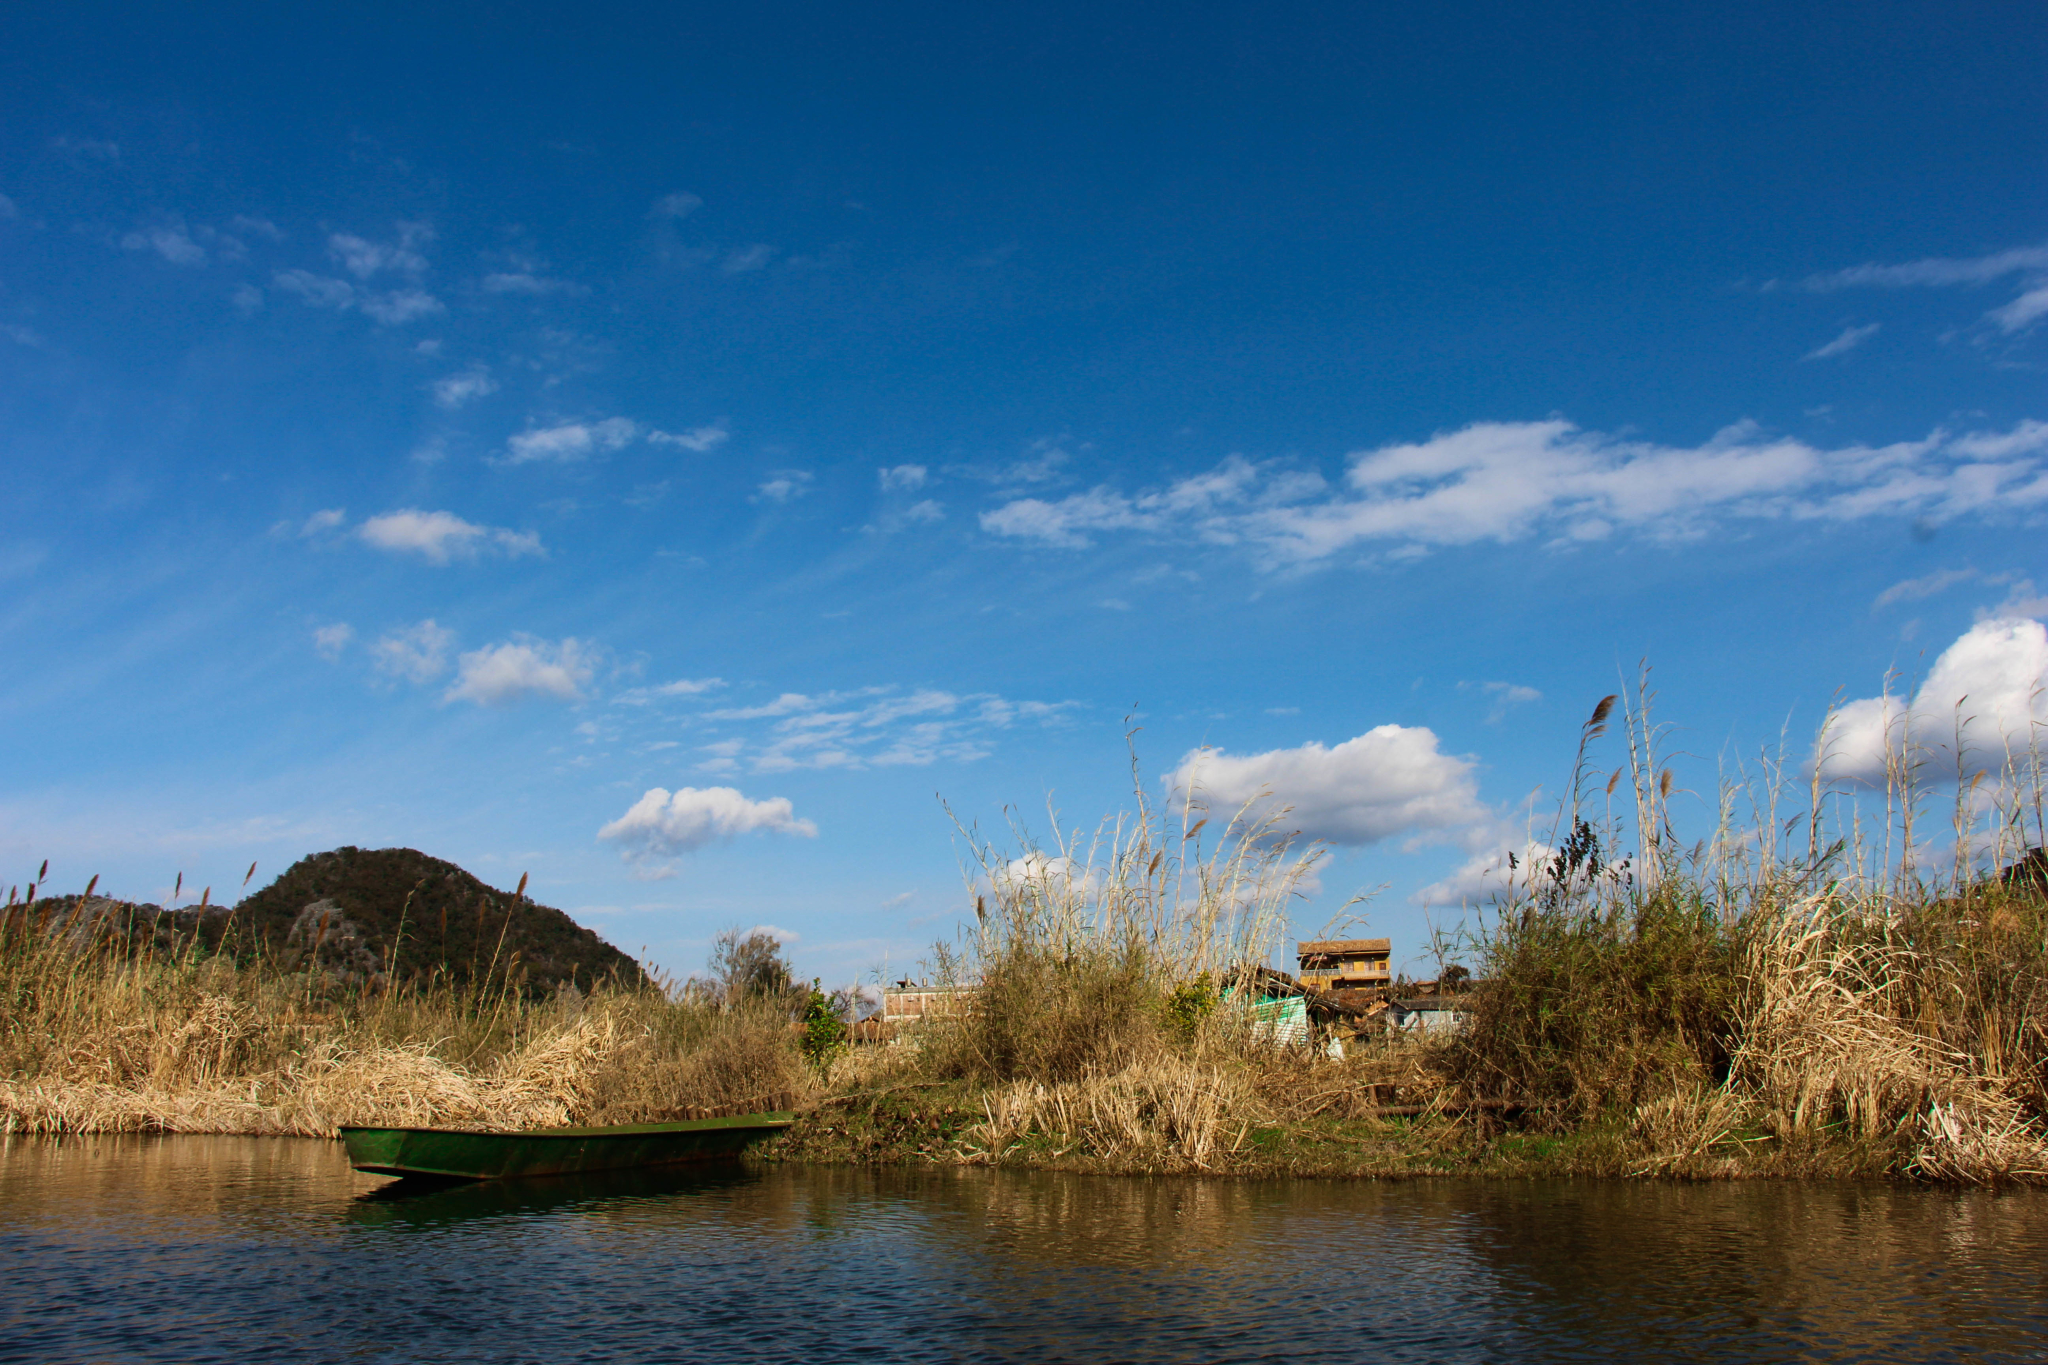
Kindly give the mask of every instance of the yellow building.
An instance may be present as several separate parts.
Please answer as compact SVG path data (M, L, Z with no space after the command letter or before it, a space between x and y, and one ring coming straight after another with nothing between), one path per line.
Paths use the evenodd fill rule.
M1304 986L1323 991L1346 989L1385 987L1391 985L1391 939L1368 939L1308 941L1298 943L1299 979Z

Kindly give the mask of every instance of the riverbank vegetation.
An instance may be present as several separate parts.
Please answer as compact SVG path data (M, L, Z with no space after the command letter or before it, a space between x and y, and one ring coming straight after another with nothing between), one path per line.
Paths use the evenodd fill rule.
M2037 751L1958 773L1940 864L1931 866L1924 792L1902 757L1885 789L1829 794L1820 778L1773 758L1722 783L1704 836L1680 840L1676 789L1643 695L1603 701L1582 731L1574 780L1550 838L1531 841L1433 947L1441 964L1470 970L1452 1029L1284 1040L1253 965L1268 961L1322 852L1290 837L1283 807L1206 812L1196 792L1154 809L1139 784L1133 813L1090 834L967 836L974 920L927 965L944 1008L885 1043L855 1043L821 993L794 987L771 939L727 934L708 978L687 983L602 981L535 992L495 963L470 976L367 974L348 985L297 962L175 941L56 933L43 905L11 908L0 944L0 1124L13 1131L219 1131L322 1134L343 1123L598 1124L787 1106L802 1116L769 1158L1043 1166L1111 1172L1380 1175L1458 1172L1664 1176L1829 1175L1981 1182L2048 1179L2048 887Z

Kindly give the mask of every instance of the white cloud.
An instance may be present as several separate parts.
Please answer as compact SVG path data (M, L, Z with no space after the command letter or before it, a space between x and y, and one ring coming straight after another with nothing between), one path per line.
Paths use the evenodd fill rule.
M123 237L122 244L125 249L134 250L152 249L165 259L175 264L187 266L203 264L207 258L207 252L190 237L183 226L162 226L143 231L130 232Z
M1034 498L1018 499L979 516L980 526L991 534L1040 541L1060 547L1079 548L1091 544L1086 533L1113 530L1155 529L1161 522L1157 515L1138 511L1129 499L1103 487L1052 502Z
M354 637L353 627L346 623L336 623L315 628L313 635L316 651L329 661L337 660Z
M518 532L472 524L448 512L406 508L369 518L357 530L358 537L374 547L396 553L416 553L435 565L444 565L456 558L473 558L488 548L513 557L544 552L537 532Z
M369 647L373 662L378 672L418 683L433 681L447 670L449 653L455 635L429 618L412 627L387 633Z
M814 476L810 472L794 470L778 472L758 487L756 499L782 503L801 497L810 491Z
M302 269L293 269L274 273L272 280L275 287L298 295L313 306L346 309L353 306L356 298L356 288L347 281L319 275Z
M488 706L509 704L531 696L547 696L569 701L580 700L595 671L596 653L589 645L569 637L557 644L522 636L512 640L461 654L457 679L443 696L444 701L465 700Z
M594 453L616 451L640 436L641 428L630 419L616 417L592 422L567 422L544 428L533 428L510 438L508 442L508 462L514 464L542 461L571 462L581 460Z
M433 382L432 389L435 402L444 409L455 410L475 399L489 395L497 390L498 384L490 375L487 366L476 364L461 372L443 377Z
M913 491L924 487L928 477L928 466L916 464L905 464L883 468L878 471L880 489L884 491Z
M2013 582L2005 600L1989 612L1979 612L1979 620L1994 617L2021 618L2048 618L2048 596L2038 592L2032 579L2021 578Z
M1337 844L1364 845L1392 838L1423 838L1469 828L1491 818L1479 800L1470 761L1438 752L1438 738L1428 728L1384 725L1327 749L1321 742L1238 757L1213 748L1189 752L1167 782L1175 799L1210 813L1219 825L1249 805L1253 820L1290 806L1278 829Z
M359 280L367 281L382 272L391 271L415 276L425 271L428 263L416 248L432 240L434 233L425 224L399 223L398 240L392 243L377 243L352 234L334 232L328 239L329 256Z
M2024 330L2048 313L2048 245L2010 249L1973 258L1932 258L1896 265L1869 264L1811 277L1804 283L1809 289L1826 290L1854 287L1934 287L1978 285L2017 274L2025 277L2021 294L2009 303L1986 314L1984 319L2009 334Z
M236 231L253 236L262 236L274 241L281 240L284 235L277 225L269 220L253 216L237 214L231 218L229 224Z
M725 683L723 679L714 677L703 679L681 679L655 686L649 689L655 696L691 696L698 695L724 687Z
M331 508L316 511L307 518L298 531L298 535L302 538L311 537L342 526L346 519L345 508Z
M403 289L382 295L363 295L358 305L362 312L384 325L399 325L421 318L446 312L444 305L436 297L416 289Z
M790 799L779 797L754 801L732 787L680 788L672 793L660 787L649 789L624 815L600 828L597 838L618 845L625 861L670 858L748 833L769 832L815 837L818 829L812 821L795 817Z
M315 274L302 268L276 272L272 277L273 286L297 295L310 305L344 311L356 309L384 325L398 325L422 317L445 312L445 307L438 299L416 288L404 288L381 294L366 293L347 280Z
M1553 853L1548 845L1531 841L1512 849L1501 847L1478 852L1446 878L1417 890L1410 898L1413 903L1425 906L1461 905L1468 906L1485 905L1514 894L1526 894L1534 877Z
M573 282L541 276L523 271L489 273L482 278L481 287L486 293L543 296L560 293L582 293L584 287Z
M1490 705L1485 720L1488 724L1500 723L1512 706L1540 701L1543 695L1536 689L1522 685L1499 681L1488 681L1475 684L1461 680L1457 685L1459 691L1479 691L1489 699Z
M1878 610L1901 601L1918 601L1936 595L1959 583L1979 578L1978 571L1973 568L1938 570L1924 576L1895 583L1880 593L1873 601L1872 610Z
M1930 258L1898 265L1867 264L1807 278L1806 287L1822 291L1853 287L1951 286L1984 283L2012 274L2048 270L2048 245L2012 249L1973 258Z
M2048 424L2027 421L2006 432L1933 433L1921 441L1824 449L1738 423L1697 447L1673 447L1585 432L1558 418L1541 422L1483 423L1421 441L1351 454L1343 490L1331 491L1318 476L1230 458L1215 469L1136 496L1101 487L1055 502L1026 497L980 515L990 533L1064 546L1085 546L1089 534L1110 531L1154 532L1246 547L1269 564L1310 563L1356 547L1384 544L1396 556L1488 540L1507 543L1542 535L1560 544L1609 536L1626 529L1663 538L1697 534L1728 520L1854 520L1879 516L1950 518L1964 514L2011 515L2048 505Z
M1878 322L1865 325L1847 327L1835 338L1805 355L1801 358L1808 361L1825 359L1844 354L1860 345L1878 332L1882 326Z
M680 433L670 433L651 429L645 434L649 443L670 445L700 453L706 453L721 445L728 439L729 433L722 424L711 424Z
M1859 698L1838 709L1824 731L1820 745L1821 771L1830 780L1877 786L1885 785L1888 754L1918 764L1918 781L1937 782L1984 771L1997 772L2004 766L2008 750L2025 754L2048 722L2048 632L2038 620L2001 616L1980 621L1942 653L1909 703L1898 697Z
M686 192L674 192L657 199L650 211L651 216L678 219L687 217L703 204L699 196Z
M966 763L987 756L992 735L1022 721L1057 725L1074 703L1014 702L992 694L959 695L930 687L903 693L886 686L850 692L786 693L758 706L724 707L704 713L705 720L729 723L770 722L764 736L751 740L731 739L700 747L712 756L698 767L707 773L738 770L742 754L753 772L929 765L942 759Z
M44 343L42 337L31 328L18 324L0 324L0 335L19 345L35 348L41 347Z
M758 243L736 249L729 253L720 268L726 273L731 274L748 272L764 268L770 261L776 249L770 245Z
M1988 313L1985 317L2007 333L2014 333L2027 329L2048 313L2048 283L2026 290L2011 302Z
M245 316L252 316L263 308L264 296L261 290L246 282L238 285L232 293L230 299L235 308Z

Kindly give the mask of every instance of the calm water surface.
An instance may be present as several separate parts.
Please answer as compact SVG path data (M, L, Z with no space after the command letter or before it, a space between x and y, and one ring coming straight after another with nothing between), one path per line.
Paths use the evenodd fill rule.
M1673 1186L1590 1182L1221 1182L773 1167L508 1186L468 1186L397 1198L374 1196L385 1182L349 1171L338 1144L295 1140L171 1138L0 1142L0 1358L9 1361L1244 1361L1322 1358L1338 1361L2048 1361L2048 1197L1826 1185Z

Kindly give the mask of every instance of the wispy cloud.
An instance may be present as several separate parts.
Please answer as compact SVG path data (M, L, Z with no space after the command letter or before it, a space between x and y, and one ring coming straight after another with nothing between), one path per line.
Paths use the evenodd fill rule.
M651 444L672 446L698 453L706 453L717 448L728 440L729 434L724 425L715 423L684 432L672 433L649 429L645 437Z
M544 554L539 534L473 524L448 512L405 508L366 519L357 529L357 536L372 547L391 552L417 554L432 564L445 565L456 559L472 559L489 550L512 557Z
M1878 332L1882 326L1878 322L1864 325L1847 327L1835 338L1803 356L1802 360L1811 361L1826 359L1844 354L1860 345Z
M301 269L292 269L273 273L272 282L277 289L297 296L311 306L344 311L357 310L385 325L397 325L446 312L445 306L431 294L416 288L402 288L383 293L367 292L346 280Z
M1542 693L1533 687L1500 681L1471 682L1461 681L1456 685L1459 692L1477 691L1488 699L1489 707L1484 723L1496 724L1503 720L1512 707L1542 700Z
M1598 540L1628 531L1664 538L1692 536L1727 521L1850 521L1882 516L1947 518L2022 513L2048 504L2048 424L2027 421L2005 432L1933 433L1919 441L1824 449L1740 422L1695 448L1608 437L1556 419L1541 422L1483 423L1421 441L1351 454L1342 488L1332 490L1314 473L1230 458L1211 471L1132 495L1103 485L1059 500L1019 498L980 514L981 527L993 535L1073 548L1111 532L1160 534L1246 548L1269 565L1312 563L1348 550L1379 546L1396 555L1489 540L1506 543L1542 536L1557 544Z
M672 192L657 199L650 210L650 216L671 219L679 219L689 216L704 203L699 196L686 192Z
M640 439L656 445L667 445L702 453L716 448L729 437L723 425L714 424L679 433L664 432L621 416L598 420L570 421L534 427L507 440L507 464L519 464L546 461L568 463L619 450Z
M754 500L778 503L785 503L801 497L810 491L814 476L808 471L794 470L776 471L772 477L759 485Z
M744 273L763 269L770 263L776 249L770 245L758 243L735 249L728 253L721 265L721 270L728 274Z
M2022 293L2009 303L1984 315L1984 320L2008 335L2027 329L2048 312L2048 245L2015 248L1970 258L1930 258L1894 265L1871 263L1809 277L1804 283L1808 289L1824 291L1858 287L1905 288L1979 285L2016 275L2023 277Z
M699 771L722 773L748 768L755 772L777 772L800 768L860 768L928 765L940 760L971 761L987 756L995 735L1020 723L1057 724L1075 703L1012 701L991 693L961 695L930 688L902 692L889 686L815 694L787 692L761 705L720 708L704 713L704 720L729 724L769 721L764 733L702 744Z
M1880 593L1873 601L1872 610L1877 611L1899 602L1923 600L1936 595L1959 583L1976 579L1981 576L1975 568L1937 570L1927 575L1895 583Z
M422 274L428 267L428 261L418 248L432 241L434 235L431 228L422 223L401 223L397 225L398 235L396 241L376 242L354 234L334 233L328 238L328 253L331 259L360 281L368 281L380 273L393 272L415 276Z
M324 658L330 661L337 661L355 635L353 627L346 623L334 623L316 628L313 633L315 649Z
M197 243L182 225L156 227L128 233L122 239L122 246L128 250L153 250L165 260L181 266L197 266L205 263L209 257L207 251Z
M481 287L485 293L505 295L512 294L533 296L584 293L585 287L574 282L539 275L525 271L491 272L482 278Z
M429 618L407 628L387 632L370 646L372 662L377 671L388 676L417 683L429 682L447 672L449 654L454 642L454 633Z
M431 387L436 405L448 410L456 410L476 399L487 396L497 390L499 384L491 377L488 367L479 363L471 365L468 369L436 380Z
M928 477L928 466L917 464L903 464L898 466L882 468L878 472L878 482L882 491L914 491L920 489L926 484Z

